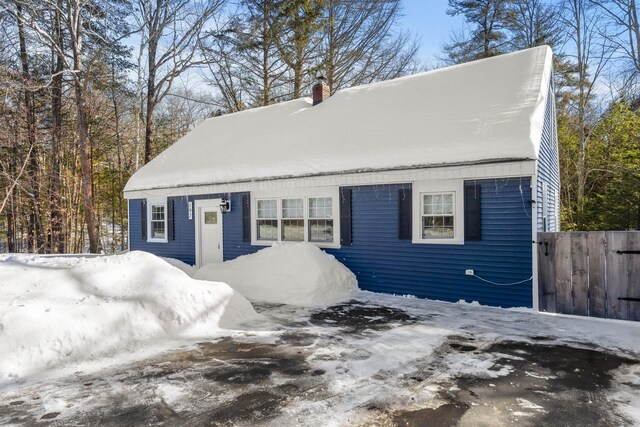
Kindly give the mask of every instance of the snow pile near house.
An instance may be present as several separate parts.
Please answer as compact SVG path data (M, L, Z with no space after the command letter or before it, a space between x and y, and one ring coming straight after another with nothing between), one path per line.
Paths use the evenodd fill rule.
M177 268L184 272L185 273L190 276L192 276L195 271L197 270L197 268L177 259L173 258L163 257L159 257L163 260L172 266Z
M225 284L197 281L155 256L142 252L132 252L124 255L85 258L57 257L45 257L18 255L0 258L0 382L26 376L42 370L140 349L159 339L221 335L223 328L232 328L255 317L256 313L247 300Z
M275 244L256 253L225 262L206 265L194 273L193 278L225 282L250 300L306 306L329 304L342 299L358 289L355 275L333 256L324 252L312 244L304 243L294 244Z

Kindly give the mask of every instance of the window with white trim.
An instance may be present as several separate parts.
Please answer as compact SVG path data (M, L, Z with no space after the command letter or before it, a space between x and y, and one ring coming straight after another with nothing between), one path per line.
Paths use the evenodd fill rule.
M435 193L421 194L422 200L422 239L453 239L455 235L455 193L451 192L445 193Z
M260 197L261 193L256 196L255 201L253 234L254 244L267 244L275 241L290 242L300 242L304 241L315 243L321 246L331 246L339 244L339 237L334 226L334 220L338 216L337 193L334 197L332 190L319 195L303 196L298 195L287 197Z
M148 201L148 210L147 214L149 235L147 241L152 242L167 242L167 207L166 200L160 201Z
M463 180L430 180L413 182L413 216L412 243L437 244L464 244L464 213L463 208L464 184Z

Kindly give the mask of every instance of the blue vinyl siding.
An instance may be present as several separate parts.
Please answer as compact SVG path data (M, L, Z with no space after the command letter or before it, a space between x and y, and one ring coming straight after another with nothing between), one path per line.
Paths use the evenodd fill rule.
M495 286L465 275L465 269L474 269L479 276L498 283L508 283L527 279L532 275L531 208L529 202L531 198L530 177L504 179L491 179L474 181L481 187L481 240L458 245L442 245L416 244L398 238L398 189L409 188L411 184L352 186L352 245L326 251L335 256L356 274L361 289L377 292L400 294L447 301L477 301L483 304L507 307L520 306L530 307L532 303L532 281L514 286ZM174 197L176 239L167 243L150 243L141 240L140 219L140 200L130 200L131 249L148 251L161 256L177 258L189 264L195 264L195 221L187 219L187 202L199 199L217 198L221 195ZM241 193L231 193L232 211L223 215L224 259L228 260L263 249L242 241L242 222Z
M159 256L175 258L191 265L195 264L195 202L194 206L194 219L188 220L188 203L200 199L231 198L231 212L223 213L223 252L225 261L246 254L254 252L262 248L252 246L247 242L242 242L242 197L243 193L232 193L230 194L219 194L171 197L175 204L174 212L175 232L175 239L165 243L149 242L141 240L141 199L133 199L129 201L130 245L130 250L141 250L153 253Z
M477 275L498 283L509 283L527 279L532 276L531 208L528 202L531 198L530 178L506 179L475 181L481 188L481 225L482 239L462 245L444 245L414 244L409 241L398 239L398 190L404 185L388 185L352 187L352 209L353 245L336 250L328 250L356 274L361 289L377 292L414 295L418 297L449 301L477 301L483 304L507 307L518 306L532 306L532 281L517 286L495 286L465 275L465 269L474 269Z
M560 198L560 185L558 151L555 108L554 89L552 83L549 88L548 100L546 105L544 123L541 141L538 164L538 176L536 188L537 192L536 197L537 225L538 231L544 231L543 216L543 186L546 184L548 188L547 199L549 214L549 218L547 232L560 231L560 225L556 219L559 218Z

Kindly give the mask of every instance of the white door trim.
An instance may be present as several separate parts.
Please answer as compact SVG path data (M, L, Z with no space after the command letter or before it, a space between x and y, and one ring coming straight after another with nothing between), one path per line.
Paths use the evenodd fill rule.
M201 249L200 222L200 208L207 207L219 207L222 201L219 197L218 199L205 199L195 200L195 204L194 208L195 212L194 218L195 226L195 239L196 261L196 266L201 267ZM221 229L223 239L224 230L223 225L223 216L220 212L219 218L219 222ZM223 245L221 249L223 252Z

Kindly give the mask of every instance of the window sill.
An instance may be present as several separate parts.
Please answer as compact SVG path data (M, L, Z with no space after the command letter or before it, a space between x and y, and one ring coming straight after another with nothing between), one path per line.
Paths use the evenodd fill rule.
M155 238L157 239L149 238L147 240L148 243L168 243L168 239L161 239Z
M300 241L296 242L288 241L255 241L255 240L251 242L251 245L256 246L262 246L266 247L271 246L276 243L285 244L308 243L324 249L341 249L341 244L332 243L310 242L306 242Z
M447 245L464 245L464 240L456 239L413 239L412 242L414 244L426 244Z

